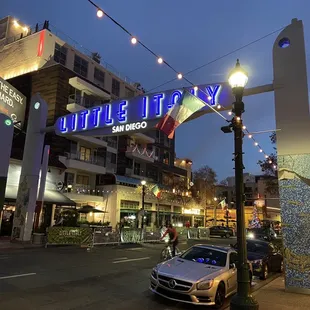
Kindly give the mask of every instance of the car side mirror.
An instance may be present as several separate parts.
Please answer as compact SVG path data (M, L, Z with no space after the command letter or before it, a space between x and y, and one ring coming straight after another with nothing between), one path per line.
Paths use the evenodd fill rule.
M236 268L236 264L235 263L231 263L229 266L230 269L235 269Z

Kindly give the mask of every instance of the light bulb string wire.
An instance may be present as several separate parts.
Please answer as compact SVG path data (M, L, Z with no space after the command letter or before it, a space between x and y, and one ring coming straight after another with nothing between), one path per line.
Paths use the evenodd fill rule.
M129 31L122 25L118 22L104 10L91 0L86 0L91 4L98 10L96 11L101 11L104 15L131 37L136 39L137 43L138 43L154 56L158 59L160 57L142 42L138 39ZM249 43L215 59L194 69L189 71L184 75L187 75L196 71L211 64L232 54L264 39L271 35L280 31L285 27L281 27L281 28L270 33ZM213 111L227 122L232 124L232 120L228 120L223 114L218 111L211 105L204 101L205 104ZM167 61L163 59L163 63L176 73L180 74L175 68L170 65ZM182 78L192 86L196 85L187 78L182 75ZM256 145L263 154L268 156L259 145ZM197 89L207 96L209 95L201 89L199 88ZM169 83L167 82L161 85L162 86ZM176 81L175 77L172 81ZM256 141L252 136L252 138L256 143ZM247 129L246 131L248 134L249 132ZM157 88L161 86L157 86Z

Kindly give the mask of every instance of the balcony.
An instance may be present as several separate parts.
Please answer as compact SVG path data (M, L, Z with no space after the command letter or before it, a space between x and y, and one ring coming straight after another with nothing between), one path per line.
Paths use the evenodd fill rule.
M155 159L155 154L154 150L149 150L145 148L140 148L137 146L129 146L131 147L127 147L126 154L127 157L129 158L142 160L151 163L153 163Z
M95 96L102 98L104 100L110 100L111 98L110 94L103 90L86 81L81 78L77 77L74 77L69 79L69 84L75 88L81 91L82 91L88 95Z
M86 156L85 154L73 153L65 153L65 156L60 156L59 159L68 169L74 169L87 172L90 173L101 174L105 174L106 172L105 162L105 158L97 156Z
M106 102L103 98L103 100L91 98L86 97L74 94L71 94L68 99L67 110L71 112L72 113L79 112L79 111L104 104Z

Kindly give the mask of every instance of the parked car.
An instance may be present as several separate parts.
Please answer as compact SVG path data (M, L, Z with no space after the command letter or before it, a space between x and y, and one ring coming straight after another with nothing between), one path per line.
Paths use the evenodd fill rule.
M214 226L209 228L210 230L210 236L219 236L228 238L232 236L233 236L233 230L231 228L223 226Z
M283 262L283 257L279 249L274 245L270 242L259 240L247 240L247 244L248 260L251 262L253 270L253 275L261 278L259 279L265 280L268 276L270 272L283 272L284 265ZM237 244L233 245L234 250L237 248Z
M150 290L154 293L168 299L184 303L207 306L212 305L218 308L222 307L225 299L236 292L237 288L237 272L236 265L238 256L236 251L230 247L221 247L202 245L195 245L179 256L165 262L158 264L152 271L150 278ZM253 272L251 264L249 274L251 280Z
M247 229L247 237L250 239L259 239L263 240L270 241L274 240L277 236L277 235L273 229L271 228L254 228L250 229Z

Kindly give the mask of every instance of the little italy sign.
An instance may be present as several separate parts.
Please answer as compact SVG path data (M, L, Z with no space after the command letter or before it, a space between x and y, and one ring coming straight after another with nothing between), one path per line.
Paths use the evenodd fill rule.
M105 135L119 135L128 132L139 132L152 129L167 113L180 98L183 90L177 89L161 92L139 96L126 100L118 100L108 104L101 105L63 116L57 119L55 126L56 133L60 135L92 135L96 136ZM211 106L221 105L223 108L231 106L233 100L231 89L227 83L217 83L198 86L198 90L191 88L185 88L190 92ZM209 106L206 105L199 113L205 113L212 112ZM192 118L196 118L194 114Z

